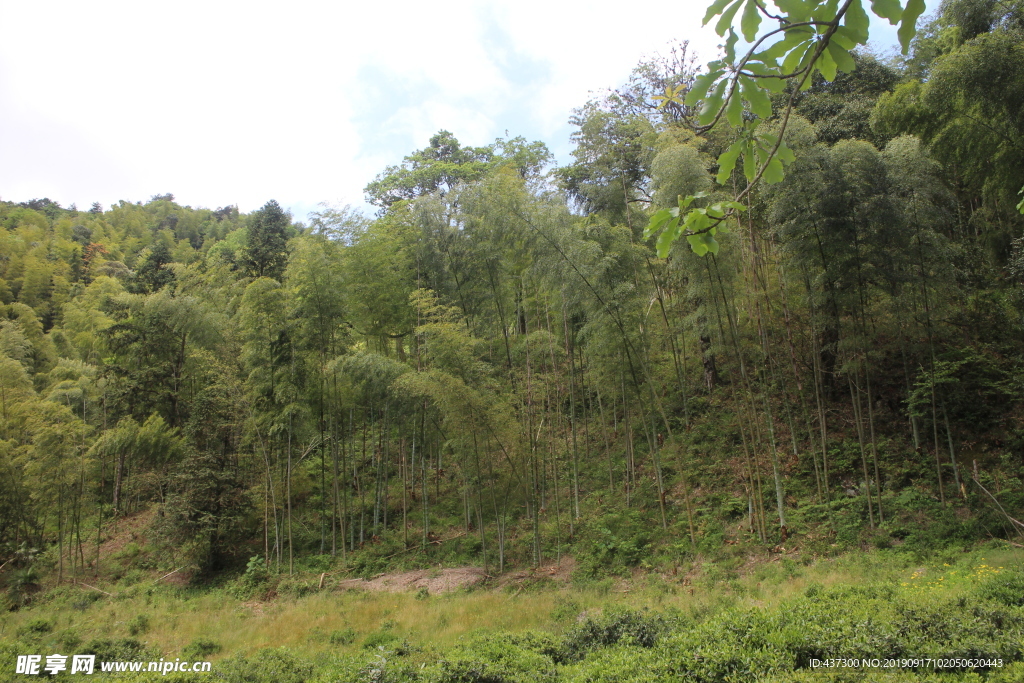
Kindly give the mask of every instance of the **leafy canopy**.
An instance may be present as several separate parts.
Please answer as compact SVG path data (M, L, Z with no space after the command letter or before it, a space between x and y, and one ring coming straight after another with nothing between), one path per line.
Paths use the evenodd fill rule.
M798 93L811 87L816 72L829 82L857 68L852 52L858 46L866 45L869 37L869 17L861 0L773 0L774 10L761 0L715 0L708 8L703 22L704 26L717 17L715 30L725 41L723 58L709 63L706 72L697 77L688 91L683 85L667 88L659 98L663 106L685 105L698 108L698 130L707 131L724 120L737 131L734 141L718 158L718 184L727 184L736 168L741 168L747 186L730 201L700 207L699 194L679 198L678 206L655 213L644 233L647 238L662 230L658 243L658 256L666 257L673 242L684 236L696 254L717 253L718 245L714 238L727 218L744 209L743 201L762 177L769 184L782 181L785 166L796 159L782 139ZM916 21L925 9L924 0L870 0L871 12L899 26L898 36L905 55L916 32ZM761 124L774 116L771 95L784 92L793 83L779 126L770 132ZM740 37L751 46L744 54L736 53ZM734 24L739 15L739 33Z
M479 180L494 167L508 164L514 167L524 179L536 177L551 160L551 155L544 143L537 141L530 143L520 136L509 140L499 139L494 144L481 147L463 146L451 132L442 130L430 138L429 146L406 157L400 165L388 167L365 187L367 201L385 211L397 202L435 193L444 195L460 184Z

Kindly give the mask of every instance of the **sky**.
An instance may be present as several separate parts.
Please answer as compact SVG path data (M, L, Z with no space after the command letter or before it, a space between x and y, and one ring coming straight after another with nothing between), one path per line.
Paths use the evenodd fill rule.
M606 89L623 84L638 61L668 52L672 40L687 40L701 63L716 58L721 38L700 25L706 2L652 0L636 5L590 0L446 0L386 3L222 1L0 0L0 24L6 27L0 46L0 199L19 202L44 197L83 209L98 201L106 208L120 200L146 202L152 195L173 193L179 204L211 208L235 204L246 213L274 198L300 221L321 202L366 209L363 187L386 167L428 144L431 135L444 128L466 145L481 146L507 135L545 141L560 165L571 161L571 111ZM896 43L895 28L872 16L872 48L883 53Z

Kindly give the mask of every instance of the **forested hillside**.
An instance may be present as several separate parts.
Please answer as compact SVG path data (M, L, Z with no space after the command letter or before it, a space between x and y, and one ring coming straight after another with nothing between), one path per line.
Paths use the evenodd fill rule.
M777 131L787 101L785 177L756 186L703 249L644 237L652 216L691 195L701 208L732 199L746 171L718 166L742 117L702 128L697 106L657 95L691 89L699 73L684 44L637 67L629 81L576 109L573 162L556 168L544 143L509 137L483 147L464 146L446 130L366 185L376 216L326 206L299 223L273 200L253 213L181 206L171 194L84 211L46 199L0 205L0 563L9 609L28 603L39 584L124 574L100 549L121 519L142 519L133 567L163 572L184 568L195 583L223 574L285 574L312 569L367 575L398 567L476 564L490 575L574 556L582 577L637 568L674 573L703 554L763 555L797 547L809 558L861 547L926 547L1021 536L1024 506L1024 218L1016 207L1024 180L1024 16L1018 4L948 1L901 60L855 52L855 69L795 93L791 82L774 94L762 126Z

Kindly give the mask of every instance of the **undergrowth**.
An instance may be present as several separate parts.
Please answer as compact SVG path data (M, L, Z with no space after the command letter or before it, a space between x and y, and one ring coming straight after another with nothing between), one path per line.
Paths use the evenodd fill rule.
M213 660L211 674L167 674L166 681L330 683L636 683L656 680L719 681L1018 681L1024 675L1024 575L1019 551L992 543L968 552L950 546L924 559L919 553L885 549L805 563L782 555L721 571L720 562L733 567L729 556L693 559L675 575L649 572L615 579L609 588L603 578L521 592L487 590L439 595L339 593L331 590L296 592L267 601L236 598L237 584L200 591L132 583L113 595L83 600L84 589L68 586L44 593L32 606L0 616L0 681L12 671L17 654L97 654L97 661L174 659ZM812 669L814 659L958 658L980 662L979 666L941 669L930 666L834 670ZM152 681L152 672L115 674L118 681Z

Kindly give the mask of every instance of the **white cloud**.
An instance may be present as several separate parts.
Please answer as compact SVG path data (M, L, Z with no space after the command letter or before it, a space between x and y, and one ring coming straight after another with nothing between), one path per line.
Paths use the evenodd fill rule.
M380 170L426 144L431 134L445 127L467 144L482 145L505 133L544 140L566 161L570 110L586 102L590 92L620 85L642 56L664 50L671 39L688 38L704 62L714 55L718 37L698 26L705 4L658 0L635 7L612 3L553 0L447 0L443 2L331 3L310 0L287 3L183 0L174 3L97 0L93 2L35 0L1 5L0 18L9 29L0 45L0 196L16 201L44 195L63 203L145 199L153 193L174 192L181 202L212 207L233 203L251 211L272 197L297 208L325 200L361 203L363 186Z

